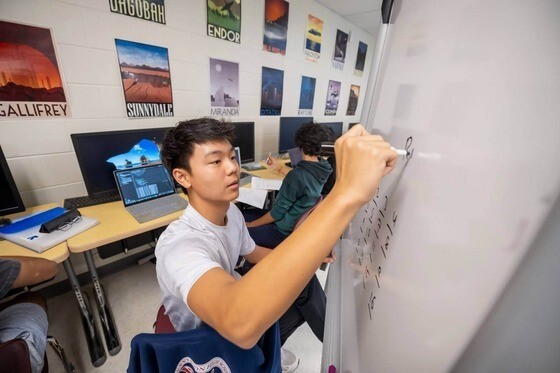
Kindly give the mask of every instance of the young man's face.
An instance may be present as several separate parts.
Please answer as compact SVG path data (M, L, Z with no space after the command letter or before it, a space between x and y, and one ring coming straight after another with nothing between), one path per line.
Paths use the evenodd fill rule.
M183 186L187 187L189 195L189 199L199 199L209 202L229 202L235 200L239 194L239 178L240 168L237 162L234 149L228 140L222 141L214 141L195 145L193 154L189 161L191 173L184 171L184 179L179 181Z

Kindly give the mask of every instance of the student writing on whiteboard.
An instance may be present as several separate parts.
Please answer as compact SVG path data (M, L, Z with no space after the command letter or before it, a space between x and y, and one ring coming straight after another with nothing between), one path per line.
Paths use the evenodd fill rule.
M255 346L262 335L287 311L309 281L360 206L371 199L382 177L391 171L396 163L397 155L381 137L369 135L362 126L355 126L337 141L335 151L337 155L337 182L329 195L300 227L272 251L256 245L249 235L240 212L232 202L239 195L239 177L240 171L230 139L233 132L232 124L208 118L182 122L168 132L163 142L161 153L162 161L189 196L189 205L180 219L170 224L158 241L156 249L158 281L162 292L163 304L176 330L190 330L204 323L216 330L229 341L245 349ZM239 254L256 265L242 278L235 273L234 266Z

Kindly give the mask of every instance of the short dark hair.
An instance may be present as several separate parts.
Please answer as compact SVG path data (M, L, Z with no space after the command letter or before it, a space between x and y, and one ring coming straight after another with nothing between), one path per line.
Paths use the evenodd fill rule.
M331 139L327 127L315 122L310 122L303 125L296 131L295 138L295 142L298 147L301 148L303 153L312 156L319 156L321 153L321 146L323 142L327 142Z
M160 152L160 157L163 164L171 173L174 168L182 168L191 173L189 161L194 152L194 145L214 141L220 141L227 140L231 142L234 137L234 125L230 122L222 119L218 120L213 118L205 117L178 122L176 126L167 132L163 140Z

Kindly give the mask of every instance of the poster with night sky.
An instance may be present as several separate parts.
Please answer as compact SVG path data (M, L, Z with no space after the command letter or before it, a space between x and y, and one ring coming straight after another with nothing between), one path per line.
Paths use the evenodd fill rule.
M284 55L286 51L289 10L289 3L283 0L265 0L265 15L264 26L263 49L274 53L278 53Z
M283 83L284 71L266 67L262 67L262 77L261 100L260 116L268 116L281 115L283 92Z
M158 117L173 116L173 105L168 52L167 48L144 44L125 40L115 39L117 52L126 104L126 110L128 117Z
M313 107L314 97L316 82L316 78L306 76L302 76L298 114L298 115L302 115L313 116Z
M70 116L70 110L65 93L50 29L19 24L10 22L0 21L0 120L26 119L64 117Z
M210 58L210 89L211 111L211 115L222 116L235 115L239 115L239 64L234 62L225 61L223 60Z
M337 29L337 31L335 43L335 47L333 57L333 67L338 70L343 70L344 64L346 57L346 52L348 40L348 34L342 31Z
M356 64L354 73L359 76L362 76L364 70L365 62L367 51L368 45L360 41L358 46Z

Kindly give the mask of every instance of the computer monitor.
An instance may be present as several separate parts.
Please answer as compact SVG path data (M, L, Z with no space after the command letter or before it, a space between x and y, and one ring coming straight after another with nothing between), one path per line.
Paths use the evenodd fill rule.
M2 191L0 194L0 217L19 212L25 211L25 207L22 200L12 175L1 147L0 148L0 190Z
M115 169L123 169L160 162L159 151L164 135L172 127L156 128L116 131L70 134L87 191L90 196L106 192L118 193L113 173Z
M349 123L349 125L348 130L352 128L354 125L359 124L359 122L355 122L353 123Z
M279 153L284 153L293 148L298 147L295 143L295 135L297 131L302 125L313 121L313 117L280 117L279 140Z
M326 122L324 123L319 123L321 124L328 127L332 128L336 136L336 140L337 139L342 135L342 132L343 122Z
M255 147L254 122L232 122L235 127L235 138L232 142L232 146L240 148L242 158L239 163L246 163L255 161Z

